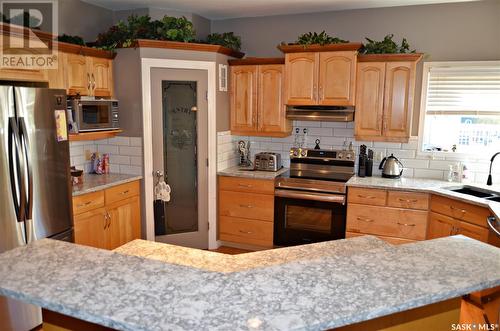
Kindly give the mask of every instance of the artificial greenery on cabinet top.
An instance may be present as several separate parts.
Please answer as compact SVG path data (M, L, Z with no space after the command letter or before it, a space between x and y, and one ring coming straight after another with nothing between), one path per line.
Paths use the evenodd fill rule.
M319 33L315 32L310 32L304 33L298 36L297 40L293 43L289 43L288 45L304 45L304 46L317 44L322 46L324 45L344 43L348 43L349 41L337 37L333 37L329 35L323 30L323 31ZM282 44L287 44L283 42Z
M126 21L121 21L117 24L113 26L107 31L99 35L94 45L99 48L111 50L121 47L130 47L136 39L162 40L184 42L191 42L215 44L230 48L234 50L239 51L241 47L241 40L231 32L220 34L212 34L208 36L207 40L196 40L195 30L191 21L184 17L177 17L165 16L160 20L152 20L149 15L140 16L132 15Z
M365 38L369 43L364 44L359 53L366 54L399 54L416 53L415 49L410 51L410 46L405 38L402 39L401 45L399 45L393 41L394 34L386 35L382 41L376 41L366 37Z

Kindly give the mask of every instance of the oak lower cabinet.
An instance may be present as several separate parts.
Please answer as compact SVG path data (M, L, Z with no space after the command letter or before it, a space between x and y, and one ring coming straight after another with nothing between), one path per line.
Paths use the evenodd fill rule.
M323 52L309 52L289 53L285 54L286 89L286 105L317 105L354 106L355 102L356 74L357 59L356 59L357 51L327 51Z
M218 192L218 239L227 242L269 248L273 248L274 188L274 180L267 180L220 176L218 180L219 187Z
M396 142L407 142L411 133L411 123L414 99L416 72L416 65L423 55L419 54L410 55L404 54L391 56L367 55L359 56L358 58L356 95L355 138L359 140L391 141Z
M112 250L130 241L141 238L141 212L139 190L139 181L134 181L104 190L78 196L73 198L75 243L100 248Z
M285 107L283 95L284 77L284 68L283 64L252 64L256 60L234 60L239 65L231 65L230 96L231 122L231 131L236 134L254 136L270 136L281 137L291 135L291 121L286 119ZM280 62L272 58L270 62Z
M449 198L433 195L431 199L431 205L430 209L428 237L430 239L460 234L484 242L489 242L489 238L490 232L487 226L486 219L491 214L489 210L485 208Z
M389 190L365 188L356 188L350 187L348 190L348 201L346 231L346 237L353 237L363 235L374 235L392 244L402 244L426 239L429 199L429 195L424 193Z

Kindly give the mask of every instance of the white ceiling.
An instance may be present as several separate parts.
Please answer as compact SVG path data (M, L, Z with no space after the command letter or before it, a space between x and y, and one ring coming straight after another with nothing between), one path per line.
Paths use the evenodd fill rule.
M354 9L401 6L428 4L478 1L480 0L83 0L83 1L113 10L120 10L150 7L183 11L195 13L210 19L220 19L242 17L248 17L278 15Z

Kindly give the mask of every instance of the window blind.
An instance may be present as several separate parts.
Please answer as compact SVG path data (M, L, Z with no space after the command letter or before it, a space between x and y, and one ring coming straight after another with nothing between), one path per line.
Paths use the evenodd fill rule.
M438 67L431 67L428 74L428 83L426 113L433 115L500 115L500 64L494 64L490 65L469 65Z

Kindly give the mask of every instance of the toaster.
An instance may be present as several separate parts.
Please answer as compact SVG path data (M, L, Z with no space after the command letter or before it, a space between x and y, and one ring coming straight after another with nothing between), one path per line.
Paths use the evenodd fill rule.
M266 152L260 152L262 153L257 153L255 156L254 166L255 170L268 171L277 171L282 168L281 157L281 155L276 153Z

